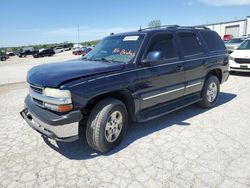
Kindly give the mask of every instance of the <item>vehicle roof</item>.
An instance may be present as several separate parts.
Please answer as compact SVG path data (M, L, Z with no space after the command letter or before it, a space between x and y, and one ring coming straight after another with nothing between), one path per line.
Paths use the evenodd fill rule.
M162 26L158 28L150 28L140 29L136 31L125 32L121 33L117 33L117 34L112 33L110 34L116 36L121 35L127 35L150 34L163 31L171 31L182 30L193 31L202 30L213 31L211 30L210 29L206 27L192 26L180 26L174 25L172 26Z

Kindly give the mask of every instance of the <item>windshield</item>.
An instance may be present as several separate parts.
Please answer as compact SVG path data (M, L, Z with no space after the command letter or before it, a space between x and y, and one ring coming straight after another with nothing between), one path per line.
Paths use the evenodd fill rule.
M238 48L238 50L250 50L250 40L247 40L243 42Z
M143 40L144 36L144 35L140 34L139 35L121 36L112 36L105 38L91 51L86 55L83 58L83 59L95 61L102 61L113 62L124 63L128 63L133 61L136 55Z
M235 44L240 43L244 41L243 39L233 39L229 41L228 44Z

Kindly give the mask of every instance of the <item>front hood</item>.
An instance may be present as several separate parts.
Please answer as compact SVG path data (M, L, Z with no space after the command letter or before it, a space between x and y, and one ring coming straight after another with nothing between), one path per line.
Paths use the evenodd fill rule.
M234 58L241 58L246 59L244 58L249 59L250 59L250 50L236 50L230 55Z
M121 70L124 66L124 64L118 63L107 63L94 61L72 60L73 61L69 61L58 63L40 65L33 68L28 71L27 78L28 83L39 86L44 87L52 87L56 88L57 87L63 82L75 79L82 78L93 75L98 74L111 72Z

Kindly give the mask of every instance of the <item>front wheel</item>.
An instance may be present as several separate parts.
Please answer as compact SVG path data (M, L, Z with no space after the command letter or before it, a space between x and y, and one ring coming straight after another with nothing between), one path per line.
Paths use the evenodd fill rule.
M198 103L200 107L209 108L215 106L218 100L218 98L220 90L220 83L217 77L213 75L209 75L206 81L201 94L202 99L203 100Z
M115 147L119 145L126 131L127 125L127 120L128 118L126 106L120 101L116 99L105 99L100 102L95 106L90 115L87 125L86 132L86 136L88 144L95 150L102 152L106 152L111 150Z

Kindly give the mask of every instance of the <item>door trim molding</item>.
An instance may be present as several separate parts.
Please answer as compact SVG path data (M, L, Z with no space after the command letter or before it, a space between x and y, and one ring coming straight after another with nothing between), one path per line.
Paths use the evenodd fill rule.
M157 97L171 93L185 89L185 87L183 87L175 89L165 92L154 95L148 97L142 98L142 100L146 100Z
M182 90L187 89L185 88L189 88L202 84L202 82L198 82L198 83L191 84L184 87L182 87L171 90L157 94L142 98L143 101L158 97L164 95L168 94Z

